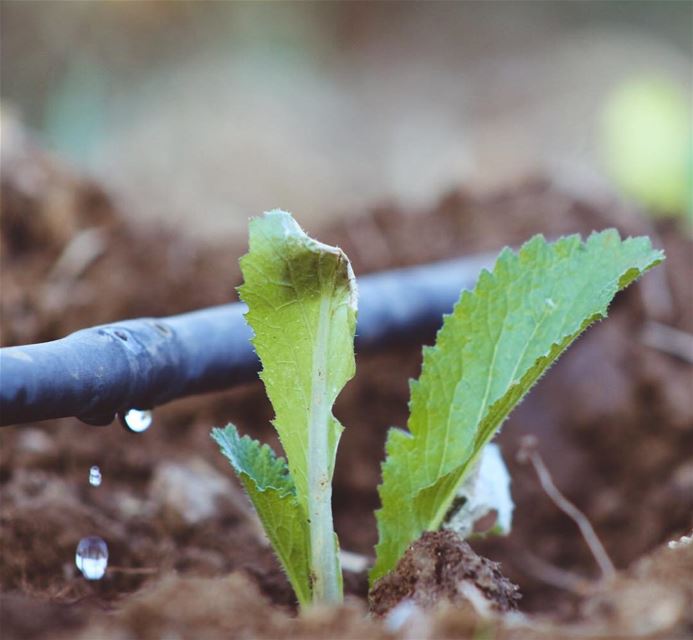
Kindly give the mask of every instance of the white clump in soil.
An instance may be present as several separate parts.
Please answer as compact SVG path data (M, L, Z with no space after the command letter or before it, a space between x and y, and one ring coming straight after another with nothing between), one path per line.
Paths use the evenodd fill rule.
M405 638L413 638L418 636L410 634L413 632L418 633L421 629L422 623L425 623L422 610L412 599L404 599L392 609L387 615L385 619L385 627L388 632L395 633L402 632Z
M21 430L17 437L15 446L17 451L33 454L48 454L53 450L54 444L52 439L46 432L33 428L26 428Z
M155 470L150 487L150 496L153 502L164 514L171 525L177 522L193 525L214 517L219 514L224 502L231 502L240 509L247 510L243 498L235 488L227 475L222 474L201 458L195 458L188 460L161 462Z
M108 563L108 548L106 542L101 538L97 536L88 536L80 540L77 546L75 558L75 564L80 571L87 580L100 580L105 574Z
M481 453L480 460L459 489L451 507L446 516L443 527L457 532L463 539L474 533L495 533L504 535L510 532L514 507L510 489L511 479L501 454L500 448L494 442L485 446ZM486 526L478 528L478 524L484 523L490 514L492 521Z
M680 548L685 547L693 543L693 534L688 536L684 535L677 540L673 540L669 541L667 545L669 549L676 549Z

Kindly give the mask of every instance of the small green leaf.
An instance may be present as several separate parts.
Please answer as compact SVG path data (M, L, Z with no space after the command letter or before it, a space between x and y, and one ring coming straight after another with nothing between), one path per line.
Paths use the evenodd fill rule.
M305 513L296 498L295 486L289 474L285 460L277 456L268 445L263 445L247 436L240 437L234 425L228 425L225 429L213 428L212 436L232 465L256 510L266 533L287 575L301 605L305 606L311 602L311 590L309 578L309 536Z
M506 248L499 257L492 273L483 271L473 292L465 291L437 335L435 347L425 347L420 379L411 383L409 432L391 428L387 441L382 483L379 489L382 507L377 513L379 536L371 582L391 571L409 544L425 531L439 528L456 492L484 445L492 438L516 404L566 348L594 321L604 317L614 295L664 258L663 252L653 250L648 238L621 239L615 229L593 234L583 243L578 236L565 237L550 245L540 235L527 242L517 254Z

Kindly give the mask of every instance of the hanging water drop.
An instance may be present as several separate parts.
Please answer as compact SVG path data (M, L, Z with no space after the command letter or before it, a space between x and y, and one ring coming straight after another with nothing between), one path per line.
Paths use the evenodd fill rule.
M100 468L96 465L93 465L89 471L89 482L91 486L97 487L101 485L102 480L102 476Z
M80 539L76 550L75 561L76 566L87 580L100 580L105 574L108 563L108 548L105 541L97 536L91 536Z
M146 410L131 409L123 414L120 414L120 420L123 426L128 430L135 433L140 433L146 431L150 426L152 422L152 411Z

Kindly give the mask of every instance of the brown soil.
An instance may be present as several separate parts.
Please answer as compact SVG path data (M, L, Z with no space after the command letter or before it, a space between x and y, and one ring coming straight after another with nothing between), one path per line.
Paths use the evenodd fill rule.
M475 609L446 605L427 616L423 627L431 637L465 637L493 629L501 637L560 637L560 629L608 633L643 631L663 638L682 637L693 630L689 607L693 574L691 545L669 550L660 546L693 528L693 410L690 363L643 344L643 329L653 320L693 332L690 267L691 244L672 224L653 225L612 201L587 202L539 181L483 198L462 191L448 195L431 211L406 212L384 207L328 229L308 229L323 241L339 244L351 258L357 274L519 244L538 231L550 236L615 226L626 234L647 233L667 251L668 261L615 301L609 320L591 329L561 360L515 412L499 438L513 477L516 520L510 537L470 541L476 552L501 563L503 572L520 587L522 614L483 622ZM380 622L365 618L365 575L347 574L345 582L353 600L341 609L317 610L297 620L292 594L223 459L209 438L209 428L232 420L242 431L278 446L269 423L272 413L260 384L251 384L225 393L184 400L156 410L154 427L142 435L127 434L119 427L93 428L71 419L4 429L0 433L2 638L160 638L174 630L183 638L250 637L391 637ZM93 324L142 315L163 315L228 301L239 283L238 259L246 240L231 238L214 247L199 245L172 231L126 221L99 188L77 176L21 139L12 145L4 127L2 187L2 324L4 345L52 339ZM376 535L373 513L386 429L406 422L409 378L418 375L420 344L358 358L356 376L339 398L335 413L346 427L337 461L334 502L336 526L343 548L370 556ZM621 574L605 590L578 530L542 493L531 470L514 462L520 436L534 433L556 483L589 517ZM74 550L80 537L100 534L110 545L110 568L105 580L86 582L74 568ZM94 228L104 234L90 261L57 262L74 232ZM545 563L571 572L590 587L577 594L555 586ZM655 608L653 626L629 613L639 602ZM204 509L185 493L192 483L208 496L212 507ZM86 482L90 465L99 464L105 480L98 489Z
M519 589L501 574L499 565L479 556L453 531L438 531L425 533L409 547L393 571L376 582L369 594L370 609L375 614L382 617L403 601L410 600L420 607L429 609L447 600L452 605L468 600L469 587L475 589L488 604L488 608L500 613L516 610L520 598Z

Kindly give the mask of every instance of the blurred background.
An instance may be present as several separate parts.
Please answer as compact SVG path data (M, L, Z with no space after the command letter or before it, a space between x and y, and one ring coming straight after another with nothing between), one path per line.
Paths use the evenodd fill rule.
M687 2L247 2L71 2L2 0L2 111L22 119L48 146L105 185L131 215L157 217L207 238L226 231L244 233L248 216L276 206L296 212L302 220L346 216L385 201L412 210L433 205L447 190L464 185L484 192L537 175L582 194L614 188L656 215L681 215L691 211L691 108L693 3Z
M617 300L608 320L588 332L515 412L498 440L510 465L517 518L511 538L475 543L478 552L503 563L503 571L522 587L524 611L587 612L579 597L546 579L545 563L593 576L593 562L575 526L543 495L531 471L513 460L522 435L537 435L557 485L589 516L619 570L691 529L693 509L693 400L690 392L693 357L692 185L693 2L153 2L0 0L0 202L0 341L4 347L53 340L85 327L133 317L157 317L229 302L241 280L237 257L246 251L247 219L275 206L291 211L312 236L345 249L357 275L516 246L538 232L550 237L616 226L623 235L649 235L668 260ZM72 418L0 430L0 591L14 593L8 638L71 638L89 615L122 607L115 636L90 626L80 638L162 637L164 625L148 636L140 626L160 615L182 637L201 637L200 620L222 624L209 637L228 637L228 609L216 617L194 609L211 600L201 586L181 607L164 595L141 610L140 586L164 584L169 575L217 577L240 571L274 604L292 604L293 596L246 511L224 460L209 437L209 427L232 421L244 432L278 447L264 390L253 384L156 408L152 429L135 437L119 428L92 429ZM346 428L335 469L335 523L344 549L370 556L376 537L374 515L386 427L407 424L409 379L418 375L422 345L414 342L373 355L359 354L357 373L334 407ZM93 532L109 542L111 569L96 586L83 581L73 563L79 539ZM671 609L689 617L691 573L676 559L682 594ZM634 627L653 610L627 599L623 616ZM87 484L89 468L97 464L105 481L97 492ZM364 597L365 580L347 586ZM620 610L603 602L592 611Z

